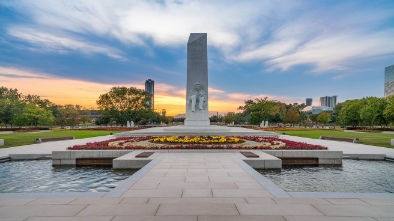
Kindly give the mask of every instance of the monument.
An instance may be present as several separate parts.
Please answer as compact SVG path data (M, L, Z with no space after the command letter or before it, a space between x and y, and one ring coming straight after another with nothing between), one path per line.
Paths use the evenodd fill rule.
M253 130L240 127L226 127L214 125L210 125L208 113L209 96L208 95L208 70L207 47L207 33L191 33L187 45L187 66L186 103L186 118L183 125L167 127L154 127L145 129L122 132L115 135L117 137L140 136L181 136L198 135L211 136L215 135L232 136L264 136L262 135L279 136L275 133L259 130ZM130 126L134 127L134 122L130 121ZM234 126L234 122L230 124Z
M187 45L187 73L186 96L186 118L184 124L186 126L209 126L210 124L208 113L208 71L207 48L207 33L191 33Z

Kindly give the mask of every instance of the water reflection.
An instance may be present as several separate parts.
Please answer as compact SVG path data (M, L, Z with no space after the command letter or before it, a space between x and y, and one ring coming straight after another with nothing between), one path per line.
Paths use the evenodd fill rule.
M347 160L343 160L343 166L284 166L282 170L260 170L259 172L263 175L268 178L288 192L352 192L365 193L369 192L376 193L394 193L394 163L386 161Z
M52 167L52 162L49 160L36 160L34 161L13 161L2 163L0 165L0 192L5 193L34 192L107 192L116 187L119 182L131 176L137 170L114 170L110 167L104 166L65 167Z

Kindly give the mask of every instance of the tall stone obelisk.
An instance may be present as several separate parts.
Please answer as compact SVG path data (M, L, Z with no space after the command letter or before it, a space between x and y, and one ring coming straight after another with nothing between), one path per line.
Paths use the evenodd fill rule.
M187 76L186 99L186 117L184 125L189 126L206 126L210 125L208 114L208 71L207 48L207 33L191 33L188 40L187 49Z

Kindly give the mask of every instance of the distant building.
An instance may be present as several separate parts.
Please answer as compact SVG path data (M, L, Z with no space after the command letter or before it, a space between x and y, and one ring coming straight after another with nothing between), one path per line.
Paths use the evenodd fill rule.
M320 97L320 106L324 106L334 108L336 106L337 102L337 96L335 95L330 97L331 96Z
M306 98L306 106L312 106L312 98Z
M385 74L384 91L384 96L387 97L391 95L394 95L394 65L390 65L392 66L385 67Z
M333 110L333 108L326 106L309 106L305 108L302 111L306 113L307 114L319 114L324 111L325 112L332 112Z
M166 109L162 109L161 114L163 117L166 117Z
M145 81L145 91L147 91L151 96L151 100L148 104L151 109L154 110L154 81L150 79L149 79Z

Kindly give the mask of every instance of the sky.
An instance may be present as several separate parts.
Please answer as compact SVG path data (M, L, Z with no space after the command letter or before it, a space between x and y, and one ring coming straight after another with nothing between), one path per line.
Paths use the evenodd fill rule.
M384 97L384 68L394 64L394 1L364 0L269 0L218 0L214 1L178 0L110 0L86 0L82 1L66 0L0 0L0 86L18 89L20 93L38 95L57 104L78 104L88 108L95 108L97 99L116 85L144 89L145 79L155 80L155 109L166 109L169 116L186 112L186 55L187 43L190 33L208 33L208 47L209 111L222 113L238 112L237 108L246 100L266 97L288 103L304 103L306 98L313 98L313 105L319 105L319 97L337 95L339 102L369 96Z

